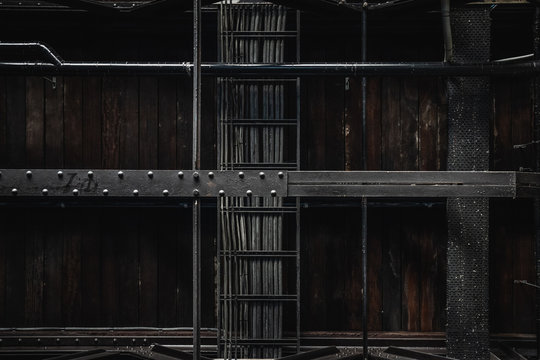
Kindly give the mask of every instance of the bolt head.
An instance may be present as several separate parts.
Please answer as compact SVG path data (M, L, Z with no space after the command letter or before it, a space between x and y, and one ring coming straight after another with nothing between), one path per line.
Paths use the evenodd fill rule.
M48 195L48 189L42 189L42 195L44 196Z
M163 195L164 196L168 196L169 195L169 191L165 189L165 191L164 189L162 193Z
M74 189L72 192L74 196L78 196L79 194L79 190L78 189Z
M108 189L104 189L103 191L103 195L106 196L109 194L109 193Z
M194 172L193 174L193 178L195 179L199 179L199 173L198 172Z
M239 178L243 179L245 176L244 172L239 172L238 174Z
M277 191L275 190L271 190L271 195L272 197L276 197L277 195Z
M263 179L265 178L265 173L263 172L259 172L259 176L262 180Z
M178 172L178 177L182 179L184 177L184 173L181 171Z
M219 190L219 196L221 196L221 197L225 196L225 191L223 190Z
M32 172L30 171L26 171L26 175L29 179L30 178L32 177Z
M138 196L139 194L139 192L136 188L134 191L133 189L133 194L134 196Z
M284 177L284 173L280 171L279 173L278 171L278 177L281 179L285 178Z
M92 178L94 174L93 175L93 171L88 171L87 175L88 175L89 178Z
M62 171L58 171L57 174L58 177L61 178L63 177L63 172Z
M18 190L15 188L13 188L11 192L13 196L14 195L17 195L18 194Z
M149 178L153 178L154 175L152 171L148 171L147 175Z
M199 190L198 189L194 189L193 191L193 195L195 196L199 196L200 194Z
M214 179L214 173L213 172L209 172L208 175L208 177L212 179L213 177Z
M254 194L253 193L251 190L247 190L246 192L247 196L251 196L250 197Z
M123 178L124 176L124 175L123 171L118 171L118 173L117 173L119 178Z

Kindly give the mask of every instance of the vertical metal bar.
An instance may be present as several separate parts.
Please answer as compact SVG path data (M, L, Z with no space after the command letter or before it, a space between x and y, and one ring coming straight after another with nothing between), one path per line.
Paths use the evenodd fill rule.
M537 285L540 285L540 198L534 198L534 219L536 244L535 251L536 259ZM535 96L534 103L534 141L540 141L540 77L536 76L534 80L534 92ZM540 6L537 5L535 13L534 36L534 52L536 60L540 59ZM537 356L540 357L540 289L536 289L536 319L537 349ZM535 171L540 171L540 146L537 142L535 146L536 156Z
M194 12L193 17L193 109L193 135L192 139L193 143L192 154L192 169L200 169L200 132L201 100L200 96L201 88L201 42L200 33L201 27L200 23L201 13L201 5L200 0L193 0L193 7ZM196 198L193 201L193 216L192 220L193 224L193 248L192 252L193 258L193 353L193 360L199 360L201 348L200 337L200 313L201 309L200 302L200 284L201 270L200 261L201 257L200 250L201 241L200 226L200 200Z
M368 359L368 340L367 317L368 287L367 289L367 216L368 202L366 197L362 197L362 234L361 238L362 244L362 275L363 289L362 312L363 342L363 355L364 359ZM366 133L367 111L367 80L365 76L362 79L362 161L363 169L367 171L367 137ZM362 33L361 56L362 63L367 61L367 8L365 5L362 12Z
M300 337L301 327L300 304L301 300L300 287L301 260L300 256L301 236L300 198L296 198L296 277L296 292L297 296L296 305L296 335L297 337L296 352L300 352ZM296 102L296 118L297 122L296 131L296 154L297 170L301 170L301 161L300 132L301 125L300 121L301 113L301 84L299 76L296 81L296 93L297 97ZM296 25L297 29L296 46L296 61L299 63L301 59L301 44L300 40L301 26L301 15L300 10L296 10Z

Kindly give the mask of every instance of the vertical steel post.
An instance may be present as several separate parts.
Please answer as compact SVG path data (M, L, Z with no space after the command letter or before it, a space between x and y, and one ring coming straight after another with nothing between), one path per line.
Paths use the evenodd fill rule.
M362 313L363 341L363 358L368 359L368 340L367 317L367 304L368 300L367 277L367 216L368 202L366 197L362 197L362 234L361 238L362 244L362 290L363 288ZM362 161L363 169L367 171L367 143L366 127L367 117L367 80L365 76L362 79ZM364 3L362 14L362 28L361 61L366 63L367 59L367 3Z
M296 292L297 296L296 307L296 333L297 337L296 352L299 353L300 351L301 315L300 317L301 305L300 289L301 283L301 261L300 257L301 245L301 219L300 215L301 207L300 198L296 198L296 277ZM297 170L301 170L301 164L300 132L301 94L300 96L301 88L300 78L296 78L296 93L297 97L296 102L297 121L296 148L296 156ZM301 15L299 9L296 12L296 25L297 29L296 44L296 60L299 64L301 51L300 45Z
M537 285L540 285L540 198L534 198L534 218L536 245L535 249L536 261ZM534 82L534 139L536 142L540 140L540 77L535 75ZM535 60L540 59L540 5L537 5L535 13L534 36L534 52ZM536 288L536 319L537 347L537 356L540 357L540 289ZM535 171L540 171L540 145L535 142L535 152L536 158Z
M200 0L193 0L193 65L193 126L192 169L200 169L200 133L201 101L200 97L201 89L201 41L200 34L201 28L200 24L201 12L201 4ZM201 256L200 252L201 244L200 210L201 208L200 199L194 197L193 204L193 213L192 217L193 227L192 233L193 237L193 247L192 251L193 257L193 338L193 360L199 360L201 351L200 336L200 332L201 320L200 316L201 308L200 301L201 267L200 262Z

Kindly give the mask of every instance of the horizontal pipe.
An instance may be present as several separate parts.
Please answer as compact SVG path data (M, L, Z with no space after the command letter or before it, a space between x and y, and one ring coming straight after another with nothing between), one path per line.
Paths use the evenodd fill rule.
M202 64L202 74L208 76L232 76L236 77L275 76L291 77L304 76L478 76L501 75L519 75L536 74L540 72L540 60L515 63L492 63L455 65L442 62L407 62L392 63L388 62L370 63L314 63L268 64L236 64L210 63ZM40 62L0 62L0 74L7 75L140 75L188 75L192 73L193 64L189 63L138 63L64 62L59 65Z

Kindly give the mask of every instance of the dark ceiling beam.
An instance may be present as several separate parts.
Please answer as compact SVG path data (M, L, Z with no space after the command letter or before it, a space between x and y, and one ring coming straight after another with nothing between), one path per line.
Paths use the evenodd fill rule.
M72 9L81 10L98 13L107 14L113 14L117 13L122 9L118 8L115 8L112 6L102 2L94 0L49 0L49 2L68 7Z

